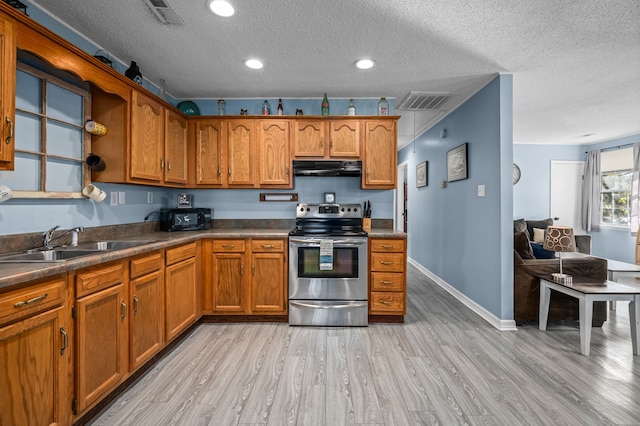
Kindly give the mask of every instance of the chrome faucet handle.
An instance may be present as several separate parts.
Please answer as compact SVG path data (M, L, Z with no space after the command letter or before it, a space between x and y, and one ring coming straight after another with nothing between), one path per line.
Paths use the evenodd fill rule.
M50 247L52 239L53 233L56 230L61 226L57 225L52 228L48 230L43 233L43 246L46 247Z

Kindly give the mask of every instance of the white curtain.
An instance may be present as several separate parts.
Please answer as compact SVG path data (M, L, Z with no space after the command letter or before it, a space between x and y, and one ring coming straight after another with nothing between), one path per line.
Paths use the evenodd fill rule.
M583 174L581 220L583 229L589 232L600 231L600 191L601 187L600 166L600 150L588 151Z
M640 200L639 196L640 176L640 141L633 144L633 165L632 186L632 190L630 204L630 225L631 235L634 236L638 233L638 227L640 220Z

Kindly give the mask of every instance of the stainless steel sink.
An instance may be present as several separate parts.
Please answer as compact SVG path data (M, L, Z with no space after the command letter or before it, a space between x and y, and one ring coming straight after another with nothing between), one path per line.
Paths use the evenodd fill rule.
M53 249L55 250L39 251L33 251L0 255L0 263L30 263L53 262L60 262L79 257L89 255L94 255L101 252L97 250L81 250Z
M156 241L150 240L108 240L104 241L100 241L90 242L81 243L74 247L68 247L65 249L74 251L81 250L93 250L104 251L117 250L129 248L151 243Z
M61 262L80 257L90 255L94 255L103 252L125 249L155 242L157 240L107 240L105 241L98 241L81 243L76 246L67 246L57 247L53 249L38 248L21 252L4 254L0 255L0 263L36 263Z

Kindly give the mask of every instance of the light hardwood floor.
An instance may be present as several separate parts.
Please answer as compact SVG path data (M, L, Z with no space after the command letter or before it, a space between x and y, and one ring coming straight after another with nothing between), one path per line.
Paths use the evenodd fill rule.
M640 425L640 357L632 354L627 308L621 302L602 328L593 330L590 357L579 354L579 331L574 325L550 325L548 332L540 332L534 325L525 326L514 332L497 331L409 265L407 323L390 325L374 324L364 328L317 328L291 327L284 323L200 324L187 338L93 420L93 425L332 425L458 425Z

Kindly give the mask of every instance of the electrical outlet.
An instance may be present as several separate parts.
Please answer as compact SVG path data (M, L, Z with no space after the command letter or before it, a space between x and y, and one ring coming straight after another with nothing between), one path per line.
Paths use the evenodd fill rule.
M118 205L118 193L114 191L113 190L110 194L110 204L111 206L115 206Z
M148 204L152 204L153 202L153 192L147 192L147 202Z
M125 203L125 193L124 191L120 191L118 194L118 203L122 205L126 204Z

